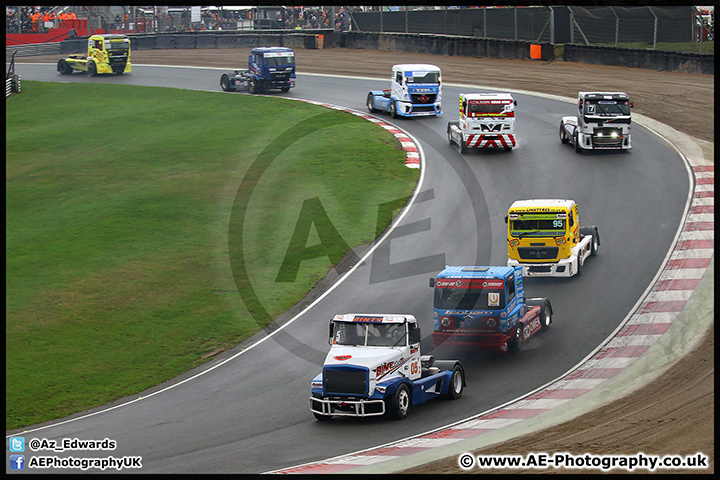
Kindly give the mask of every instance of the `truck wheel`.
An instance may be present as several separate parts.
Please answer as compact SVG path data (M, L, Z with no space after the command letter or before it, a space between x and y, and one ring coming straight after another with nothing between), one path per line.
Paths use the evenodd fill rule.
M72 73L73 69L69 66L65 60L62 59L58 61L57 70L63 75L67 75Z
M453 369L452 375L450 377L449 392L448 390L447 398L453 400L460 398L462 394L464 382L464 375L462 367L456 365Z
M250 92L250 93L254 94L258 93L259 89L257 85L256 81L251 79L252 80L248 80L248 89Z
M229 78L227 74L223 74L221 77L220 82L221 88L225 91L234 91L234 87L232 86Z
M332 419L332 415L324 415L314 412L312 412L315 418L319 421L328 421Z
M590 256L596 256L600 243L599 234L596 228L592 235L591 250Z
M368 109L370 113L374 113L378 111L373 105L374 103L374 97L372 93L369 93L366 100L366 104Z
M447 126L447 136L449 145L453 145L453 141L451 133L451 125L453 125L449 122Z
M91 61L89 61L87 65L87 69L88 75L93 77L97 75L97 71L95 63Z
M579 139L577 134L576 133L574 137L575 151L578 153L582 153L583 149L581 147L579 143Z
M552 321L552 308L549 301L545 300L541 306L540 318L542 331L549 328Z
M511 353L516 353L520 351L523 343L523 324L518 322L518 323L515 329L513 337L508 346Z
M410 391L406 383L402 383L398 387L395 393L389 401L388 410L389 417L399 420L406 418L410 408L411 402Z
M391 99L390 106L390 113L392 118L396 118L398 117L397 110L396 102L392 100Z
M567 137L567 133L564 126L563 122L561 120L559 133L562 144L566 144L569 142L569 138Z
M468 149L467 145L461 134L460 146L460 150L462 154L464 154L468 153Z

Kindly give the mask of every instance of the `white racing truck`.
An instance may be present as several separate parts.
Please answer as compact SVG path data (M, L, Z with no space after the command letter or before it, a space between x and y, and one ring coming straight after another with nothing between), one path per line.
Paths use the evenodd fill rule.
M508 151L516 146L515 121L514 113L517 102L510 93L488 93L466 94L461 93L459 97L459 120L455 122L449 122L447 128L448 142L458 144L462 154L467 153L469 148L497 148L501 147Z
M601 149L628 150L632 149L631 138L631 108L635 105L629 101L628 94L621 92L578 92L578 115L562 117L559 129L561 143L574 145L576 152L580 153L584 150L597 150Z
M324 363L322 372L311 381L310 409L317 420L329 420L334 416L364 417L386 415L395 419L404 419L412 406L437 398L457 399L461 396L465 383L465 373L462 364L456 360L435 360L432 355L420 356L420 329L413 315L344 314L335 316L330 323L329 340L331 347Z
M441 69L435 65L423 64L401 64L392 66L391 88L379 91L369 91L366 100L366 104L371 114L379 111L388 112L394 118L399 116L408 117L436 115L442 114L441 102L442 92Z

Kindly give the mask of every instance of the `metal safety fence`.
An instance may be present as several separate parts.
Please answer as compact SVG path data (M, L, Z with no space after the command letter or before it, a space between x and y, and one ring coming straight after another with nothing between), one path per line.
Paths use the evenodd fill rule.
M652 44L654 48L658 42L690 42L697 38L697 31L703 26L698 20L698 12L693 6L640 6L634 7L612 6L544 6L512 7L483 7L462 8L444 7L424 7L414 10L409 7L382 7L390 10L366 11L353 11L352 7L346 7L351 13L353 30L386 33L420 33L465 36L559 44L574 43L589 45L617 45L621 43L637 43Z

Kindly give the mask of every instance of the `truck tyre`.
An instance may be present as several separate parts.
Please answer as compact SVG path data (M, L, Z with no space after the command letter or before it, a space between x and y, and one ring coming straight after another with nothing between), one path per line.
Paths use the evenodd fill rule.
M58 61L57 70L61 73L59 74L66 75L71 74L73 70L67 63L64 59L62 59Z
M250 93L255 94L259 92L259 89L257 84L255 80L251 79L249 80L248 81L248 91L249 89Z
M577 276L581 276L582 272L583 261L581 255L578 255L577 258L577 270L576 274Z
M374 97L372 93L369 93L366 100L366 104L368 109L370 113L374 113L378 111L377 109L373 107L374 101Z
M396 102L393 100L391 100L390 105L390 113L392 118L396 118L398 117L397 110Z
M453 400L460 398L462 394L465 380L464 379L464 373L462 367L459 365L455 365L450 379L448 391L447 398Z
M406 418L410 408L411 403L410 390L406 383L401 383L398 387L394 395L389 399L387 411L391 418L399 420Z
M550 303L548 300L544 300L541 306L540 318L541 324L541 329L545 330L549 328L552 321L552 308Z
M523 324L519 322L516 327L512 338L508 345L508 348L511 353L516 353L520 351L523 343Z
M600 244L599 234L596 229L595 229L592 235L591 250L590 256L596 256L598 248Z
M566 144L569 142L569 138L567 137L567 133L563 122L561 120L560 124L560 128L559 133L562 144Z
M460 149L461 153L464 154L468 153L468 149L467 144L461 134Z
M324 415L314 412L312 412L315 418L319 421L324 421L322 422L328 421L332 419L332 415Z
M93 77L97 75L97 71L95 63L92 61L88 61L87 65L87 69L88 75Z
M458 125L458 122L448 122L447 129L447 135L449 144L451 145L454 143L453 140L451 132L452 130L452 126L454 125Z
M220 82L221 88L225 91L233 91L235 90L233 86L232 86L229 78L227 74L223 74L221 77Z
M578 153L582 153L583 150L579 143L579 138L577 134L577 132L574 137L575 151Z

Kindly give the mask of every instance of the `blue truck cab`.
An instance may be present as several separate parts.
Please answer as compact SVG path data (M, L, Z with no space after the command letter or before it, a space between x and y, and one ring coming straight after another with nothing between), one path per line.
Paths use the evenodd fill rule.
M483 350L507 352L520 350L521 345L536 333L549 327L552 322L552 306L547 298L525 298L522 267L492 266L448 266L435 277L430 279L430 287L434 288L433 303L433 344L463 345Z
M249 54L248 69L236 70L222 74L220 84L223 90L230 91L247 89L252 93L259 93L266 90L278 89L284 92L295 86L296 68L294 51L290 48L284 47L258 47L252 49Z
M434 65L424 64L401 64L392 66L391 89L369 92L365 103L372 114L379 111L390 113L393 118L400 117L432 116L442 114L441 102L442 96L442 84L440 68Z

